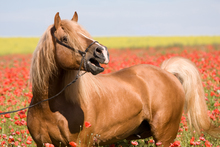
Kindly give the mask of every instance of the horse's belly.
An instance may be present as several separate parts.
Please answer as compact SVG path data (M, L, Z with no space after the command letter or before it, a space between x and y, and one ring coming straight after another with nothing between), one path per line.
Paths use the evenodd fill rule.
M124 122L120 122L116 123L112 126L105 126L105 128L99 128L100 130L98 134L102 134L96 138L100 145L105 145L113 143L119 141L128 137L135 133L140 124L140 114L139 116L133 117L133 119L128 120L124 120Z
M96 134L101 134L101 136L97 139L106 144L112 143L119 140L126 138L130 135L134 133L135 131L139 126L143 120L143 106L141 102L136 98L131 97L131 94L129 99L128 97L129 102L123 102L123 100L116 100L119 101L114 104L110 105L105 105L105 109L102 110L102 112L99 112L95 130Z

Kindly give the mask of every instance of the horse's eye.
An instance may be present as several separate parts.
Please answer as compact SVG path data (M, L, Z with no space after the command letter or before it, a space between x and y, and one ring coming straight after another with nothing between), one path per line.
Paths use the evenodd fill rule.
M62 39L62 43L63 42L67 43L68 40L66 36L65 35Z

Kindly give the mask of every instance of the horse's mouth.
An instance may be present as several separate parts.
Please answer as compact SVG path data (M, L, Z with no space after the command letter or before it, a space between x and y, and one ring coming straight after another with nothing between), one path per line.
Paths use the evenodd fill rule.
M94 58L92 58L88 60L86 64L86 69L87 71L92 73L94 75L99 74L99 73L104 71L104 68L100 66L100 62L99 62Z

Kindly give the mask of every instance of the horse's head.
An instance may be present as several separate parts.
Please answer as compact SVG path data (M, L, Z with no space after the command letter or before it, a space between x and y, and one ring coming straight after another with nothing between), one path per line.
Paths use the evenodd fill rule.
M109 61L109 54L106 47L93 40L88 32L81 27L77 22L78 20L78 16L76 12L71 20L61 20L59 13L56 14L54 20L54 26L51 30L55 47L55 58L59 66L64 69L78 69L80 68L80 64L82 64L81 69L90 72L95 75L105 70L101 67L99 63L103 64L107 64Z

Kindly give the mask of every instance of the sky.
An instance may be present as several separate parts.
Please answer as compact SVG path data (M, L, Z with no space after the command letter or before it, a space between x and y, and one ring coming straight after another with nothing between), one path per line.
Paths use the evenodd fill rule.
M75 11L77 11L79 18L79 23L94 37L104 36L108 37L109 36L189 36L206 35L211 36L216 35L220 35L220 0L0 0L0 37L40 37L49 25L53 24L55 14L59 12L61 19L71 19Z

